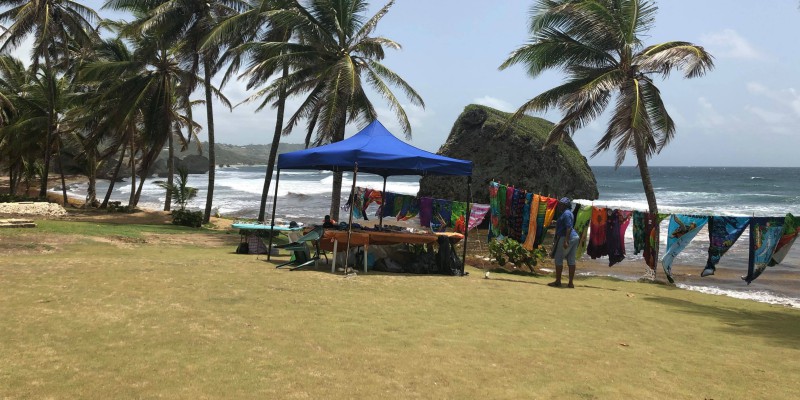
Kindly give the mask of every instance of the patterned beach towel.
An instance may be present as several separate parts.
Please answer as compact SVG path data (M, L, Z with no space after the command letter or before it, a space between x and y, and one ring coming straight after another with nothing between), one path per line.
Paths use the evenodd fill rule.
M545 207L545 213L544 218L540 226L537 220L537 239L535 245L537 246L542 244L544 240L548 230L552 224L552 220L553 221L559 204L558 199L553 198L541 197L544 199ZM540 199L540 205L542 202Z
M773 266L781 263L797 238L800 231L800 217L795 217L790 213L785 216L783 228L783 234L779 240L775 250L769 263L769 266Z
M634 255L638 254L644 249L646 240L645 227L645 213L640 211L633 211L632 219L633 223L633 232Z
M669 224L667 243L667 249L662 260L662 267L670 283L675 283L671 273L671 268L675 257L685 248L708 221L708 216L694 216L673 214Z
M654 275L657 268L657 264L659 249L660 223L670 215L666 214L657 214L655 215L648 212L644 214L644 222L645 242L643 250L643 256L648 267L652 270Z
M614 209L609 215L607 226L607 244L609 259L609 267L625 259L625 252L624 237L631 218L631 211Z
M513 190L511 216L509 220L509 237L517 241L520 241L522 230L523 213L525 200L525 192L518 189Z
M738 239L750 223L750 217L735 217L711 216L708 223L709 239L709 243L707 264L701 274L702 277L713 275L716 267L721 258L727 251Z
M392 192L387 192L384 196L383 203L381 207L381 213L383 217L387 217L391 216L392 217L396 216L395 207L395 198L396 194Z
M450 227L453 227L455 231L460 233L464 233L464 228L466 224L466 213L467 203L458 201L452 201L451 204L451 212Z
M433 207L432 224L439 224L439 231L445 231L447 227L451 224L452 206L452 202L448 200L438 199L433 200Z
M758 277L767 267L779 240L783 233L783 219L767 217L752 217L750 225L750 244L748 264L748 275L741 278L749 284Z

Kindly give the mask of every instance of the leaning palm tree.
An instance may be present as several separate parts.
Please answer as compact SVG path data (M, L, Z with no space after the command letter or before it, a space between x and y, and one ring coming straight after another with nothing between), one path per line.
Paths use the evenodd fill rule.
M296 40L253 43L246 45L247 49L257 55L244 73L250 80L247 86L254 87L266 83L267 78L285 65L291 69L286 75L276 79L248 99L254 101L261 99L259 109L278 101L284 92L287 96L305 96L299 108L287 121L284 132L288 132L302 120L313 121L318 143L342 141L344 137L346 125L350 123L365 125L377 118L377 113L365 89L367 84L386 101L394 112L406 136L410 137L411 127L404 109L392 91L390 85L400 88L413 104L424 107L424 101L407 82L380 62L385 56L384 47L399 49L399 44L387 38L370 36L395 1L391 1L366 21L363 16L369 4L363 0L312 0L305 6L295 1L291 8L272 12L272 23L287 27L294 33ZM342 173L335 173L333 182L330 215L336 220L339 213Z
M91 46L98 36L92 22L101 19L94 10L77 2L69 0L0 0L0 8L5 9L0 15L0 23L8 21L13 22L0 36L0 53L7 53L20 45L28 37L32 35L36 38L31 53L32 68L37 71L40 62L44 62L47 74L56 75L51 69L58 54L63 52L60 46L69 43L73 43L83 46ZM45 197L52 149L51 144L55 134L57 115L50 113L48 124L43 132L45 137L44 156L44 175L38 196Z
M686 78L698 77L713 68L712 56L701 47L683 41L672 41L645 47L639 38L653 27L657 8L651 0L538 0L532 9L532 17L530 25L531 41L513 52L499 68L504 69L516 64L523 64L532 78L549 69L563 69L568 77L566 82L537 96L523 104L513 116L512 121L531 111L543 111L556 106L565 114L549 133L546 145L559 142L598 117L607 107L616 94L616 101L607 130L595 147L593 157L614 145L617 168L621 165L630 150L636 157L650 213L657 213L657 203L647 165L648 159L662 150L674 136L675 126L665 107L659 90L652 79L654 75L666 78L672 70L682 70Z

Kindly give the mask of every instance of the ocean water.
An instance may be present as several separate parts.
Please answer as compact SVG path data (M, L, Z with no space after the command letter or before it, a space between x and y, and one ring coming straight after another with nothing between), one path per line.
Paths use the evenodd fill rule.
M788 213L800 215L800 168L698 167L652 167L650 171L656 194L660 212L690 214L744 216L782 216ZM707 259L708 235L704 228L675 260L673 272L682 288L735 296L800 307L800 245L792 250L781 265L770 268L749 286L737 277L746 274L748 254L748 231L743 235L721 260L717 276L699 279L699 273ZM333 173L325 171L282 171L280 178L276 219L318 223L329 210ZM257 217L266 168L262 166L235 166L216 169L214 208L222 215L237 217ZM637 167L593 167L600 195L596 201L575 200L584 204L632 210L647 210L647 205ZM154 178L144 185L139 205L146 208L163 209L164 190L154 184ZM398 176L387 179L387 191L414 195L418 189L419 176ZM199 195L189 203L188 208L204 209L208 175L189 175L188 184L199 189ZM645 266L640 255L633 255L631 227L626 232L627 259L621 264ZM382 189L383 179L375 175L360 174L357 179L358 186ZM116 184L112 199L126 203L130 193L129 182ZM632 268L612 268L602 274L633 280L642 275L629 272ZM665 247L668 220L661 224L662 252ZM275 182L273 178L266 213L271 213ZM76 185L71 188L74 195L85 195L85 185ZM105 194L108 182L98 182L98 197ZM345 189L350 187L352 176L345 173ZM657 274L663 274L659 267Z

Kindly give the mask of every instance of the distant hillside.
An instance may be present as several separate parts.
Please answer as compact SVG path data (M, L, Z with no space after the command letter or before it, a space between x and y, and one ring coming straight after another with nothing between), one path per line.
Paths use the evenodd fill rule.
M271 145L259 144L242 145L244 146L216 143L215 150L216 164L229 165L241 164L250 165L266 164ZM304 149L304 144L279 143L278 154ZM192 144L186 151L177 153L176 156L181 159L189 155L197 155L198 153L196 145ZM208 142L202 142L203 149L202 156L207 157ZM167 151L163 150L160 158L166 158Z

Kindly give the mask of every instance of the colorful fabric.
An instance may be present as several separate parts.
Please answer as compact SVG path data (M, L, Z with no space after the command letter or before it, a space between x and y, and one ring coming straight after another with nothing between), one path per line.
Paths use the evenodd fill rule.
M559 204L558 199L552 198L543 197L545 200L545 213L544 218L541 225L539 225L537 220L537 240L535 244L538 245L542 244L546 235L547 231L552 224L557 209ZM541 205L541 199L540 202Z
M503 238L507 236L507 217L506 198L508 187L504 185L499 185L498 189L497 198L499 213L499 234L498 236Z
M646 238L645 229L645 213L640 211L633 211L632 219L633 221L633 229L634 251L634 255L638 254L644 249L645 245Z
M520 239L520 243L524 243L526 241L529 230L530 220L530 212L531 206L533 199L533 193L526 193L523 207L522 218L522 223Z
M606 234L607 230L606 226L608 221L608 212L606 208L597 207L593 207L590 225L590 230L589 243L587 249L587 253L593 260L607 255Z
M469 226L469 230L475 229L484 219L486 215L490 209L490 205L484 204L472 204L471 208Z
M644 224L645 242L643 250L643 256L647 265L652 270L654 275L657 268L657 264L660 242L659 238L660 234L660 224L664 219L668 217L668 214L653 214L649 213L644 213Z
M741 278L749 284L759 276L767 267L774 251L783 233L783 219L767 217L752 217L750 225L750 239L748 266L748 275Z
M404 202L406 198L406 195L395 194L394 201L394 213L392 216L399 219L399 217L398 216L402 214L401 213L403 209Z
M464 233L464 228L466 225L466 211L467 205L465 202L453 201L451 204L451 217L449 226L454 228L455 232Z
M735 217L713 216L708 220L709 243L707 264L701 274L702 277L714 274L716 266L722 257L727 251L738 239L750 223L750 217Z
M415 196L407 195L398 195L398 197L401 197L401 207L400 211L397 216L397 220L404 221L412 218L416 216L419 212L419 204L418 200Z
M685 248L708 221L708 216L694 216L674 214L670 220L668 231L667 245L667 249L662 260L662 267L670 283L674 282L671 272L672 263L675 257Z
M528 234L527 234L525 242L524 242L522 247L530 251L534 249L534 246L537 233L537 223L539 212L540 212L541 196L537 194L532 195L532 199L529 216ZM542 219L545 217L542 215Z
M419 199L419 210L420 225L424 227L429 227L432 217L433 210L432 206L433 202L433 199L428 197L423 197Z
M488 235L488 241L495 237L501 238L500 227L500 208L499 193L500 185L496 182L490 182L489 190L490 208L490 223Z
M391 192L387 192L384 197L382 206L381 207L381 214L383 217L396 216L395 207L395 200L396 194Z
M781 263L797 238L800 233L800 217L795 217L790 213L785 216L783 227L783 232L770 261L768 266L773 266Z
M363 219L368 220L367 215L367 210L369 206L373 203L378 204L382 204L382 192L378 190L366 188L364 194L364 198L361 210L362 210Z
M592 214L592 206L585 206L579 205L575 213L575 221L574 228L579 236L579 242L576 255L579 257L585 254L588 243L588 230Z
M624 234L630 221L631 212L616 209L608 213L608 221L606 227L607 248L609 259L609 267L625 259Z
M439 229L434 229L434 231L444 231L449 226L451 222L452 208L452 202L448 200L436 199L433 202L432 229L436 226L433 226L437 224Z
M522 229L523 213L525 198L525 192L518 189L514 189L512 197L510 217L509 218L509 237L517 241L520 241Z

